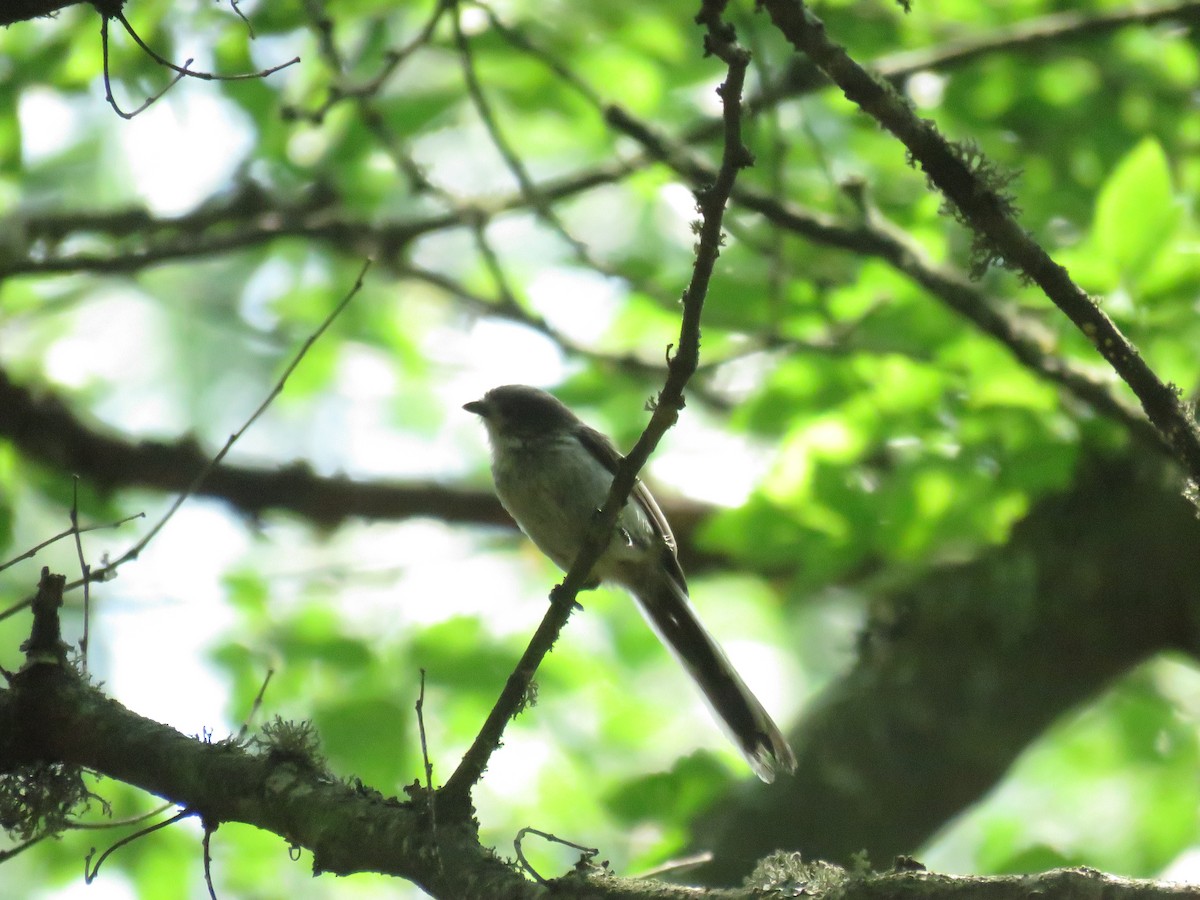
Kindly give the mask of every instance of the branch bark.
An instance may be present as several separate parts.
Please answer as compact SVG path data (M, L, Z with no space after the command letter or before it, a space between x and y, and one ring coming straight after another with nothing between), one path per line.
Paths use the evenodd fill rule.
M1018 224L1012 200L1004 195L998 174L981 154L964 145L951 145L930 120L918 118L908 103L887 84L870 73L829 37L823 23L800 0L764 0L764 6L777 28L796 50L806 55L854 103L904 144L914 164L919 164L932 185L941 191L957 212L956 217L975 232L979 249L988 261L998 261L1025 274L1068 317L1136 395L1151 422L1195 484L1200 484L1200 428L1181 399L1179 388L1163 383L1117 326L1031 236Z
M436 897L457 900L542 900L552 897L580 900L694 900L698 889L600 873L568 875L542 885L531 882L478 843L474 822L440 822L434 831L420 801L390 800L363 786L351 787L296 756L278 752L252 753L230 741L214 743L192 738L133 713L79 678L68 666L41 661L28 666L0 690L0 723L13 726L0 730L0 777L22 777L24 765L49 762L80 766L154 793L195 812L209 830L233 821L254 825L313 852L314 874L374 871L411 880ZM795 895L833 890L846 899L986 897L990 900L1023 900L1035 892L1063 898L1104 896L1113 900L1149 900L1196 896L1190 888L1113 878L1092 870L1063 870L1032 876L966 878L915 871L852 874L832 865L803 863L797 854L774 854L742 889L702 891L708 900L748 900L765 895Z
M50 17L55 15L61 10L71 6L83 4L83 0L9 0L0 9L0 26L8 26L23 21L43 17Z
M964 565L932 571L919 582L878 602L875 618L861 638L859 658L851 670L813 702L804 718L789 734L799 761L797 776L763 790L754 786L707 816L697 829L697 846L721 848L721 854L699 874L708 883L729 884L746 875L755 860L778 845L792 847L808 857L844 862L865 848L873 860L916 851L940 826L989 791L1019 754L1055 720L1155 654L1172 650L1200 654L1200 605L1194 587L1200 580L1200 524L1163 467L1135 461L1091 460L1070 493L1042 500L1014 530L1008 544Z
M266 468L228 464L217 465L195 494L225 501L241 514L254 517L273 511L291 512L319 528L333 528L352 518L394 522L413 517L432 517L446 522L509 528L516 527L491 490L456 487L434 482L359 480L346 476L321 476L299 461ZM0 367L0 439L8 439L25 458L38 465L79 476L100 492L144 487L165 493L184 491L212 456L193 439L131 441L84 421L55 393L18 384ZM692 501L663 499L679 544L681 560L690 570L699 571L723 560L699 549L693 540L699 525L714 512L710 506Z

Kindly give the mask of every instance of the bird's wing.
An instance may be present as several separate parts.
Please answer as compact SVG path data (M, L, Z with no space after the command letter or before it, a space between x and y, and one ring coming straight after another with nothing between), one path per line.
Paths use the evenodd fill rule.
M631 497L642 510L651 524L656 535L664 544L663 562L672 577L687 594L686 580L677 558L677 544L667 519L646 485L639 479L635 484ZM583 426L579 431L578 438L583 446L614 476L623 457L608 438L596 430Z

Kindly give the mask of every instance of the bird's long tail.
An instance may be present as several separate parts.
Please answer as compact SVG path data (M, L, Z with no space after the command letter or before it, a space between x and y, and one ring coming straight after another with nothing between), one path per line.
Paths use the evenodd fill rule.
M631 589L640 608L662 641L668 646L689 672L719 720L728 732L760 779L768 783L772 782L778 769L794 773L797 763L793 751L775 723L732 666L724 652L699 619L685 591L671 580L666 578L652 587L641 585Z

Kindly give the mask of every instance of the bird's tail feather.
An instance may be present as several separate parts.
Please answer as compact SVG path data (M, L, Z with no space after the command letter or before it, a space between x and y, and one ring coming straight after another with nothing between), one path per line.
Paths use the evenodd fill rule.
M699 619L685 591L668 578L652 587L642 585L631 588L639 607L660 638L672 651L685 667L702 692L708 703L760 779L768 783L773 781L777 769L794 772L797 764L794 754L778 727L732 666L724 652Z

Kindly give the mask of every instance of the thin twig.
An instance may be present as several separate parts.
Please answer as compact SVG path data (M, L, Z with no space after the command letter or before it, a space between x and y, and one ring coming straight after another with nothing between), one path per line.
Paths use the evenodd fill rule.
M175 72L179 75L207 81L233 81L262 79L298 63L302 60L297 56L283 63L255 72L223 75L190 69L189 67L193 59L188 59L183 66L178 66L156 52L144 42L122 13L118 12L115 16L138 46L158 64Z
M0 851L0 864L5 863L11 859L45 839L52 836L57 836L56 831L44 831L31 837L12 847Z
M74 539L83 586L83 634L80 640L81 662L82 670L85 675L87 671L90 628L90 567L86 562L82 547L81 533L79 528L78 505L78 489L79 479L77 475L72 478L72 503L70 511L71 530L74 534Z
M237 16L242 20L246 27L250 39L253 40L257 37L253 27L250 21L240 8L239 0L230 0L231 7Z
M539 665L554 644L574 609L576 596L589 580L592 568L611 538L618 516L634 486L637 475L684 405L683 390L698 364L701 314L715 262L721 250L723 214L739 170L753 162L741 139L741 97L749 55L735 43L731 30L716 12L704 20L707 30L704 48L727 64L728 74L718 91L724 103L725 143L721 167L714 185L696 192L701 221L692 278L684 294L678 353L670 360L669 373L650 420L632 451L621 461L607 497L564 580L551 592L548 610L471 747L438 795L457 819L469 816L471 791L482 776L509 720L518 712Z
M66 590L73 590L88 582L102 582L113 576L119 567L137 558L225 457L234 445L265 411L282 391L288 379L311 348L363 287L363 281L372 262L369 258L363 264L352 287L301 346L267 396L240 428L232 434L218 453L207 460L203 467L150 530L144 536L117 559L91 572L87 579L77 580L66 585ZM31 597L0 613L0 619L11 615L29 605Z
M443 868L442 856L439 850L436 797L432 785L432 777L433 767L429 756L424 717L426 671L422 666L420 670L420 684L419 695L415 705L425 777L425 798L429 819L429 829L433 851L437 856L437 864L440 872Z
M117 560L97 571L97 580L102 580L110 572L125 562L135 559L155 537L216 466L224 459L233 446L258 419L281 393L288 379L311 348L363 287L363 281L372 262L369 258L363 264L352 287L304 342L266 397L240 428L231 435L221 449L197 475L189 487L179 495L164 515L144 537Z
M101 14L101 32L105 99L116 113L123 119L131 119L142 112L162 97L184 77L208 81L233 81L265 78L281 70L300 62L299 56L278 65L269 67L257 72L232 75L222 75L191 69L193 58L188 58L181 67L163 57L147 45L119 9ZM147 98L140 106L129 112L124 111L118 104L112 91L109 58L109 30L108 25L110 18L118 20L140 49L160 65L176 73L175 77L159 92ZM250 37L254 37L252 26L233 1L234 10L250 30Z
M85 859L85 883L90 885L97 876L100 868L104 861L118 849L134 841L172 824L186 817L194 814L195 810L189 807L182 810L175 815L161 822L155 824L119 840L111 846L96 860L95 865L91 867L91 859L95 852L94 847Z
M420 670L420 690L415 706L419 730L419 735L426 781L426 788L432 796L432 764L429 757L426 732L423 713L425 696L426 671L422 666Z
M269 668L265 677L239 730L236 740L239 743L245 739L249 731L251 724L261 707L265 692L274 674L275 669Z
M549 885L550 881L537 872L524 855L522 845L524 837L528 834L533 834L550 842L564 845L582 852L581 862L589 862L600 853L599 848L588 847L559 837L553 834L531 827L525 827L520 829L514 839L514 847L519 864L534 880L543 885Z
M168 801L144 813L121 819L99 822L69 822L64 826L70 830L110 830L114 828L125 827L139 823L162 813L176 805Z
M210 900L218 900L212 878L211 837L215 829L206 823L205 824L202 842L203 854L203 865L204 877Z
M33 558L37 553L60 540L70 536L103 529L114 528L136 519L145 517L145 512L140 512L109 523L86 526L79 528L73 526L36 545L19 555L0 565L1 572L21 561ZM0 614L0 620L4 616Z
M105 99L116 113L122 118L128 120L133 118L149 107L164 95L185 76L182 72L178 74L158 93L148 97L142 104L130 112L124 111L118 104L112 91L109 58L109 44L108 17L102 17L101 33L102 43L102 61L103 81L105 88ZM192 63L190 58L186 64Z

